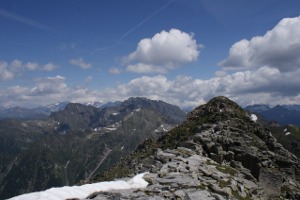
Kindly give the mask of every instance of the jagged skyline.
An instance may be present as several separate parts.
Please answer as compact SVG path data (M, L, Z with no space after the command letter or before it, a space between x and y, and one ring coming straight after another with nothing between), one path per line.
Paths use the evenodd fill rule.
M141 96L174 104L183 108L202 104L214 96L224 95L243 105L261 103L274 104L300 104L299 86L300 64L298 52L300 48L300 32L299 1L293 0L287 2L266 0L262 2L248 0L244 1L232 0L226 2L219 0L208 1L204 0L195 1L189 0L119 1L121 0L109 1L56 0L50 2L33 0L27 1L16 0L0 2L0 25L4 28L0 37L0 104L6 106L35 107L63 101L80 102L98 101L104 103L108 101L121 101L133 96Z

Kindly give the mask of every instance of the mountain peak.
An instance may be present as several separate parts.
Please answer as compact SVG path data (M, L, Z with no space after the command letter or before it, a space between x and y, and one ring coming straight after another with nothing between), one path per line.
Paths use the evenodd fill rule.
M196 107L188 116L188 120L193 120L200 121L208 123L212 123L214 122L227 120L231 118L249 118L248 114L236 103L228 98L223 96L219 96L212 99L206 104Z
M287 112L288 110L288 109L280 105L277 105L272 109L277 111L280 112Z

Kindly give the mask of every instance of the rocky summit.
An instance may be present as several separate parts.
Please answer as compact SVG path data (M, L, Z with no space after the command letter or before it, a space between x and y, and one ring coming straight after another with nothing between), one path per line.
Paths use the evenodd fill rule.
M138 173L149 172L143 177L149 184L146 188L105 192L95 192L86 199L182 199L186 200L201 199L300 199L300 160L277 142L270 131L251 120L251 116L234 102L224 97L215 97L206 104L198 107L190 113L186 121L158 139L148 140L141 145L128 157L120 161L116 166L94 178L93 182L108 180L123 177L131 177Z

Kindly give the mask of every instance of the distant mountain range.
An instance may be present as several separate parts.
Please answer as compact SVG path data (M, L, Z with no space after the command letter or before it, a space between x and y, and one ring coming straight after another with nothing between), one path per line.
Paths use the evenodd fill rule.
M52 104L45 106L40 106L36 108L13 107L5 107L0 105L0 120L3 119L11 118L16 119L46 119L52 112L56 112L64 109L70 102L59 102L61 103ZM92 106L98 108L114 107L119 105L123 102L116 101L118 102L110 102L106 103L96 102L91 102L83 103L82 105Z
M300 126L300 105L278 105L274 107L266 104L256 104L245 107L245 109L251 112L259 115L263 117L269 121L275 121L280 125L284 125L291 124ZM0 120L9 118L18 119L47 119L52 112L57 112L63 110L71 102L60 102L62 103L51 104L46 106L42 106L35 108L27 108L17 107L7 108L3 106L0 106ZM115 107L120 106L123 102L118 101L116 102L110 102L106 103L96 102L91 102L83 103L82 105L90 106L103 109L104 108ZM145 99L144 97L139 99Z
M258 114L263 117L267 120L270 121L274 121L281 125L293 124L294 125L300 126L300 105L278 105L274 107L272 107L268 105L250 105L252 106L247 106L245 109L251 112Z
M155 101L144 98L131 98L123 102L110 103L98 108L91 105L85 105L74 103L65 103L53 105L46 109L46 115L51 109L51 114L44 119L25 120L15 119L4 119L0 121L0 199L5 199L19 194L46 189L46 188L67 185L73 185L83 181L87 181L94 177L95 174L107 169L134 150L141 143L150 138L156 138L172 128L184 120L187 114L176 106L171 105L162 101Z
M55 112L64 109L69 102L61 102L61 103L46 105L48 106L42 106L35 108L28 108L18 107L6 108L4 107L0 108L0 119L14 118L15 119L45 119L53 112Z

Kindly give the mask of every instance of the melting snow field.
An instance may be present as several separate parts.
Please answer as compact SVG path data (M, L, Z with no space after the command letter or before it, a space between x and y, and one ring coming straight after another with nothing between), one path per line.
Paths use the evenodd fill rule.
M11 199L8 200L46 200L44 199L51 200L62 200L72 198L85 198L94 192L114 190L129 189L144 188L149 184L143 179L144 173L137 175L128 181L118 180L119 181L101 182L92 184L88 184L80 186L73 186L71 187L67 186L59 188L52 188L45 191L31 193L25 194L11 198Z

